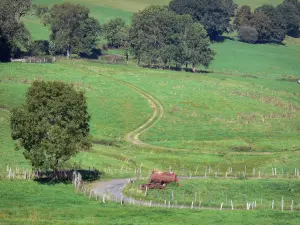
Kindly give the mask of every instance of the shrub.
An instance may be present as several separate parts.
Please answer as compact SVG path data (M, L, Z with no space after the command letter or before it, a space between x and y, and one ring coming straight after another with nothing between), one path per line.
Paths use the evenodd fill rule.
M42 56L49 55L49 42L46 40L35 40L37 41L33 41L30 46L30 52L32 56Z
M256 29L252 27L248 26L241 26L238 31L238 35L240 40L244 42L251 43L256 43L258 40L258 33Z

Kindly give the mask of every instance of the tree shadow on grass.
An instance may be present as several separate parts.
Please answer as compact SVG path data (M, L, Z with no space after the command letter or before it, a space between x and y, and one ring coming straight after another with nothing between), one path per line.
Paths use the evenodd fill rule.
M33 180L40 184L49 185L64 184L68 184L72 183L72 181L74 170L66 170L64 171L60 171L56 172L52 171L43 172L39 172L37 177ZM83 183L84 182L91 182L97 180L99 180L104 174L104 173L100 171L95 169L94 170L90 170L78 169L80 170L75 170L76 172L81 174Z

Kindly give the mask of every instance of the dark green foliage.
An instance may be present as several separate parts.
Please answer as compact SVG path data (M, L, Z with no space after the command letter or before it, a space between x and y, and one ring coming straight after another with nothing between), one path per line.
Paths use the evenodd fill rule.
M46 40L37 40L33 42L32 42L30 46L30 52L32 56L44 56L49 54L49 42Z
M30 160L33 167L39 169L46 170L50 169L57 170L64 167L69 159L81 150L86 150L90 148L89 131L89 121L90 117L87 112L86 100L82 92L78 92L70 85L60 82L45 82L35 81L28 90L26 104L12 110L11 120L12 138L19 141L20 145L25 149L24 155L26 159Z
M258 37L257 42L263 43L267 42L271 42L280 43L284 40L286 34L293 36L299 35L300 21L300 3L296 0L285 0L284 2L276 7L272 5L263 5L257 8L254 13L251 13L251 10L249 6L242 6L240 10L237 13L234 23L237 29L241 26L250 26L256 29L258 33Z
M11 48L10 44L6 38L4 37L0 37L0 62L9 62L10 60L11 52Z
M249 25L249 21L251 20L252 16L253 16L251 11L251 7L246 5L243 5L237 12L235 18L233 22L237 29L238 28L241 26L245 26Z
M272 23L270 19L263 13L259 12L255 12L252 17L250 21L249 20L249 25L255 28L258 34L258 42L264 43L262 42L267 42L270 40L272 28Z
M238 31L239 39L244 42L251 43L256 43L258 39L258 33L256 29L252 27L248 26L240 26Z
M31 0L0 0L0 40L1 38L0 45L1 50L0 53L0 61L9 61L6 59L10 59L11 56L14 56L14 53L19 51L23 47L27 48L27 44L30 39L30 35L22 22L20 22L21 17L25 15L30 8L31 4Z
M298 0L285 0L284 2L276 7L276 13L279 18L277 18L281 21L281 25L285 30L287 34L291 35L294 33L298 33L298 31L300 27L300 2L299 4Z
M72 53L77 54L84 53L90 55L97 42L100 30L100 26L97 20L89 16L90 10L84 6L71 4L72 3L64 3L62 4L54 5L50 10L42 9L37 13L41 16L45 24L49 26L51 30L50 40L51 40L50 46L50 50L52 54L65 54L69 57Z
M126 24L125 20L121 18L117 17L117 18L109 20L108 22L102 25L102 28L103 34L106 40L107 40L110 47L120 47L123 43L124 37L126 40L126 35L128 38L128 32L125 30L128 30L128 26Z
M181 15L188 14L192 16L194 20L200 22L205 28L210 38L214 40L218 35L222 35L223 33L230 32L232 29L230 22L237 6L232 0L172 0L169 5L170 9Z
M210 42L206 32L202 25L193 21L189 15L178 15L163 6L150 6L144 10L134 14L132 21L132 26L130 30L130 36L132 51L138 60L138 63L142 61L144 63L152 66L157 65L169 65L174 64L178 67L184 64L194 66L199 65L208 66L214 56L214 52L209 48Z

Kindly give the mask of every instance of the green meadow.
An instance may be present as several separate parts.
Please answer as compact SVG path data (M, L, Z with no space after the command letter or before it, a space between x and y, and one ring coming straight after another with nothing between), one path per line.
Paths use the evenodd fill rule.
M287 211L293 199L296 210L300 210L299 180L293 177L295 167L299 169L300 151L300 86L296 82L300 77L300 39L287 37L283 45L267 44L250 45L237 41L235 35L225 38L224 42L214 43L211 47L218 53L211 66L200 73L195 73L136 67L136 63L132 58L127 65L108 64L102 60L80 60L59 58L55 64L32 64L18 63L0 64L0 224L200 224L299 224L299 212L279 211L282 195ZM171 185L164 191L150 190L147 196L137 186L148 181L140 180L126 187L125 193L139 199L151 200L161 203L165 200L188 206L194 201L196 206L202 201L203 206L219 208L222 202L225 208L230 208L230 201L233 200L236 208L245 208L246 202L257 201L259 210L251 211L241 210L233 211L148 208L117 204L113 202L103 204L75 192L72 184L42 184L32 181L10 181L4 178L7 174L7 166L30 169L30 163L25 160L21 150L14 151L15 144L10 135L10 110L23 104L26 99L26 92L34 80L59 81L70 83L78 90L84 91L87 100L93 146L89 152L81 152L70 160L80 165L83 169L94 168L101 172L101 179L126 178L135 176L135 168L141 168L143 177L148 177L150 172L155 168L166 172L171 167L179 175L203 176L208 167L211 169L210 178L198 180L188 179L180 180L179 185ZM169 0L91 0L83 2L79 0L71 0L72 3L84 4L91 9L91 14L102 23L112 18L119 16L129 22L132 13L152 4L167 4ZM150 95L162 105L162 117L149 129L139 135L139 139L149 145L142 147L126 142L128 134L143 125L153 114L153 106L130 84ZM36 17L29 15L24 20L34 39L49 39L49 32ZM281 0L235 0L239 5L248 4L254 7L264 4L279 4ZM258 179L244 178L240 175L246 166L249 175L255 169L257 177L258 170L268 179ZM33 4L44 4L51 5L63 2L62 0L33 0ZM232 176L237 176L237 179L223 179L230 166L233 170ZM272 168L277 168L279 177L270 179ZM121 54L120 50L108 51L113 54ZM275 210L270 210L273 199L275 203ZM219 178L211 178L218 170ZM279 176L283 169L285 176ZM176 194L172 199L171 195L172 191Z
M290 210L290 206L294 200L294 210L300 210L299 180L275 179L261 179L256 180L248 179L235 179L213 178L205 179L196 180L190 179L180 180L178 184L169 185L167 189L163 190L149 190L146 197L145 192L139 189L139 185L145 182L144 179L133 184L128 185L124 191L127 195L132 196L137 199L144 199L148 201L152 200L159 203L164 204L165 200L173 205L174 204L189 206L194 202L195 207L199 207L200 202L202 207L220 207L223 202L223 208L231 208L231 201L233 201L234 207L237 208L245 209L247 202L256 202L257 208L264 209L271 209L272 202L274 199L274 209L281 209L282 196L285 203L285 209Z
M216 224L220 223L228 225L237 224L294 224L298 224L300 218L298 212L262 210L254 211L234 211L175 209L150 208L128 205L120 205L112 202L104 204L99 201L93 200L89 200L87 196L75 193L71 185L59 184L54 186L48 185L41 185L35 182L13 181L0 181L0 224L10 225L25 224L83 224L197 224L201 223L206 224Z

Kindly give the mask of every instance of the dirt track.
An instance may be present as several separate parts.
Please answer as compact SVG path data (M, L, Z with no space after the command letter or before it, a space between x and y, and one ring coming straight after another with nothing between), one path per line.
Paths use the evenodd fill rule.
M122 84L134 90L148 101L152 108L152 114L148 120L142 125L133 131L132 131L125 136L126 141L138 146L148 148L161 150L187 152L191 153L195 151L197 153L216 155L224 154L231 155L268 155L279 154L283 152L225 152L206 151L199 149L195 150L191 149L184 149L172 148L154 145L149 144L144 142L139 139L139 136L144 133L155 125L164 115L164 109L161 103L153 96L147 92L137 87L132 84L110 76L99 74L97 72L89 70L89 72L92 72L98 75ZM293 151L293 153L300 153L300 151ZM224 74L226 73L221 73Z

